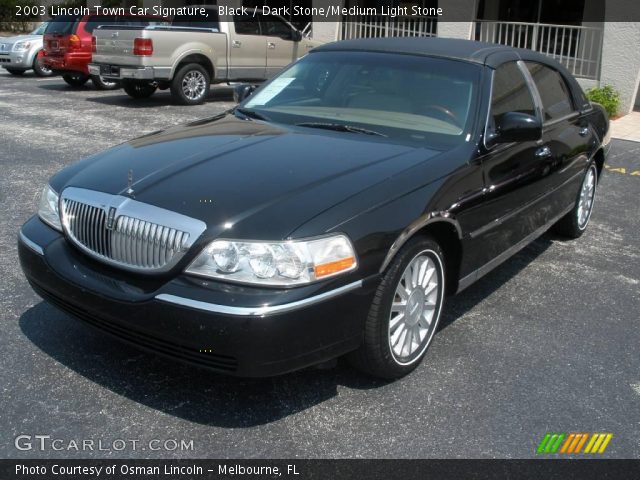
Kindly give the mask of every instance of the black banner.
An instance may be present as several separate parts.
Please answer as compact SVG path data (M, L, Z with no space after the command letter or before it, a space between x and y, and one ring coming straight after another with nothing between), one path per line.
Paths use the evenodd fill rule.
M123 479L176 479L273 479L277 478L298 480L315 479L364 479L368 480L419 479L439 480L444 479L545 479L640 479L640 460L572 460L556 459L534 460L200 460L67 460L0 460L0 476L1 480L16 479L57 479L61 480L96 479L118 480Z

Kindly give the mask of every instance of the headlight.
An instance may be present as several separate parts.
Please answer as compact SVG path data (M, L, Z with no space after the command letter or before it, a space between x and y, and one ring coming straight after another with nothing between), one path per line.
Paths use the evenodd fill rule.
M345 235L338 234L322 238L276 242L228 240L216 240L209 244L196 258L187 269L186 273L240 283L279 286L290 286L306 284L353 270L358 266L355 253L350 241Z
M40 201L38 214L40 218L46 223L57 230L62 231L59 213L59 208L58 195L48 184L43 189Z
M26 50L31 46L32 42L28 41L21 41L16 43L15 42L13 49L15 51L22 51Z

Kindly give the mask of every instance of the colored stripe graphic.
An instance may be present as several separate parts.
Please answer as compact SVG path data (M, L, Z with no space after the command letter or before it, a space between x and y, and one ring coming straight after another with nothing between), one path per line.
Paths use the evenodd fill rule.
M611 433L595 433L591 434L587 432L579 433L568 433L570 434L551 432L547 432L538 446L536 452L539 454L553 454L557 453L564 454L580 454L581 452L587 454L604 453L613 436ZM586 448L582 450L586 442Z

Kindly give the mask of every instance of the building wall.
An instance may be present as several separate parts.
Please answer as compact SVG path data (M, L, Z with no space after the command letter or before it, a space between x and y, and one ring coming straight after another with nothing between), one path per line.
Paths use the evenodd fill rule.
M640 80L640 24L633 22L606 22L604 28L603 51L601 69L600 85L610 84L620 93L621 99L620 114L626 114L632 110L635 102Z

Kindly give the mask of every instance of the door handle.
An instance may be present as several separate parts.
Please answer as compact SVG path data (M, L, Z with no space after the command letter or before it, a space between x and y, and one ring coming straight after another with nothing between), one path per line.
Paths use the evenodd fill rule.
M580 136L587 136L589 132L589 128L587 127L582 127L578 132Z
M547 146L546 146L539 148L535 153L536 158L537 158L541 159L550 157L552 154L551 149Z
M276 48L276 44L273 42L267 42L267 45L268 49L274 49Z
M241 42L237 40L233 40L235 41L232 41L232 48L240 48L242 44L241 43Z

